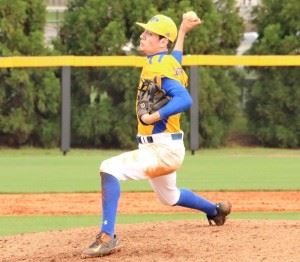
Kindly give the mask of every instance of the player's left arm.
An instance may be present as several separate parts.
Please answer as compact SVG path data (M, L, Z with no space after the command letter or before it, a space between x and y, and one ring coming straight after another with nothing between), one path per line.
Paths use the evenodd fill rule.
M144 114L140 119L146 124L152 124L162 119L166 119L170 116L178 113L183 112L190 108L192 104L192 99L186 88L181 85L178 81L168 78L162 78L162 86L165 91L167 96L171 97L170 101L167 104L157 111L151 114Z

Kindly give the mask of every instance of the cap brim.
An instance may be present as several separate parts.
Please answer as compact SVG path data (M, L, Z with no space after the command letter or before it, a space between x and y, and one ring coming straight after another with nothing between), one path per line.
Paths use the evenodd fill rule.
M172 42L174 42L174 39L173 41L168 37L161 34L162 33L158 31L157 28L154 27L153 29L152 26L148 24L137 22L136 23L136 24L148 31L152 32L158 35L161 35L167 38Z
M146 26L147 28L147 24L138 22L135 23L145 29L147 29Z
M144 27L146 24L145 23L135 22L136 24L142 27Z
M156 28L153 28L147 24L138 22L135 23L140 26L146 30L147 30L156 34L160 35L160 33L156 30L154 29Z

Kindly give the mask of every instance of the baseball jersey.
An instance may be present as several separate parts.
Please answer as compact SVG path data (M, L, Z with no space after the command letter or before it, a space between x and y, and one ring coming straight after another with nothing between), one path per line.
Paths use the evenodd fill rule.
M190 105L191 99L186 89L188 78L181 65L179 62L181 62L182 53L169 55L166 51L152 56L147 57L147 59L141 73L139 85L142 85L143 81L147 79L155 82L157 85L165 90L168 96L171 96L169 103L159 110L162 119L159 121L151 125L144 125L138 120L138 135L148 135L165 132L172 133L181 131L180 126L180 113L186 109L186 101L188 101L188 108ZM175 99L177 94L182 94L180 99Z

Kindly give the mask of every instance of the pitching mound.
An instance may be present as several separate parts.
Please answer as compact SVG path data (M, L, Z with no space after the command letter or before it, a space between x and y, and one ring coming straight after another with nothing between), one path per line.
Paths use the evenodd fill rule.
M160 261L164 262L185 261L240 261L273 261L300 261L299 245L300 241L300 221L271 221L239 220L229 220L225 226L219 227L209 227L206 220L192 221L178 221L154 223L148 223L129 225L118 225L117 230L123 246L119 252L106 257L84 260L88 261L134 261L147 262ZM92 241L97 231L96 228L84 228L72 230L57 231L20 235L2 238L0 242L0 253L1 261L11 262L16 261L83 261L80 257L81 250Z

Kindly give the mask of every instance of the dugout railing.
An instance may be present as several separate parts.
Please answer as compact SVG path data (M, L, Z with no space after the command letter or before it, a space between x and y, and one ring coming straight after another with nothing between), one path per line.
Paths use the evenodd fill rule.
M142 67L146 58L138 56L32 56L16 57L0 57L0 68L30 68L53 67L62 67L61 92L62 96L61 101L61 151L65 154L70 150L71 140L71 67ZM190 92L194 100L190 113L191 122L190 125L190 148L193 154L199 147L199 134L198 129L199 123L198 80L197 66L245 66L249 67L253 66L257 67L262 66L283 67L300 66L300 56L277 55L257 56L238 56L216 55L185 55L183 58L183 66L190 67Z

